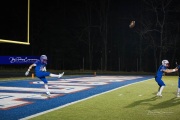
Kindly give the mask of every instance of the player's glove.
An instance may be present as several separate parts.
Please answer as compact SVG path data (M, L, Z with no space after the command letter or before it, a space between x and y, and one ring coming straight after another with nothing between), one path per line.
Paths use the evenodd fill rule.
M29 74L29 70L25 72L25 76L28 76Z

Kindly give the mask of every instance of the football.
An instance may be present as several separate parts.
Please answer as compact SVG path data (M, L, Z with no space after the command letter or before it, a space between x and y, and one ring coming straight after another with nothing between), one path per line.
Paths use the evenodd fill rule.
M129 25L130 28L134 28L135 26L135 21L131 21Z

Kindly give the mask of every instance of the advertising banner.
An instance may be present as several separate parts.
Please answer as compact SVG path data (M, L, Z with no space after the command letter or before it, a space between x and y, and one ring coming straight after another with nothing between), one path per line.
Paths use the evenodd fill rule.
M31 64L37 61L38 59L39 61L39 56L0 56L0 62L1 66L3 64Z

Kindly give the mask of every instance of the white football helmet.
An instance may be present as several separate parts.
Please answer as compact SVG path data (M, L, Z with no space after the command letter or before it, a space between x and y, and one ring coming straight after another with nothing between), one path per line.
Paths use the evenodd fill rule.
M167 60L163 60L162 63L163 66L167 66L168 68L169 64L169 61Z
M40 61L43 63L47 64L47 56L45 55L41 55L40 57Z

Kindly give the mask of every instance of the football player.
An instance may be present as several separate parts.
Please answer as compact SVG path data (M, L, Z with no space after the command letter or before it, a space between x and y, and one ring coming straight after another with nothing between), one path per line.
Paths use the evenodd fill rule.
M50 93L48 89L48 82L46 78L46 76L61 78L63 76L64 72L58 75L57 74L53 74L49 72L46 71L47 60L48 60L46 55L41 55L40 58L41 59L36 61L36 62L29 66L28 70L26 71L25 75L28 76L30 71L34 66L35 68L35 74L38 78L44 82L44 86L46 90L46 95L49 96L50 96Z
M162 96L162 92L164 88L165 84L162 79L163 73L169 73L176 72L178 69L177 68L173 69L168 69L169 65L169 61L168 60L164 60L163 59L162 64L159 68L156 74L155 79L155 80L159 86L159 87L158 91L157 96Z

